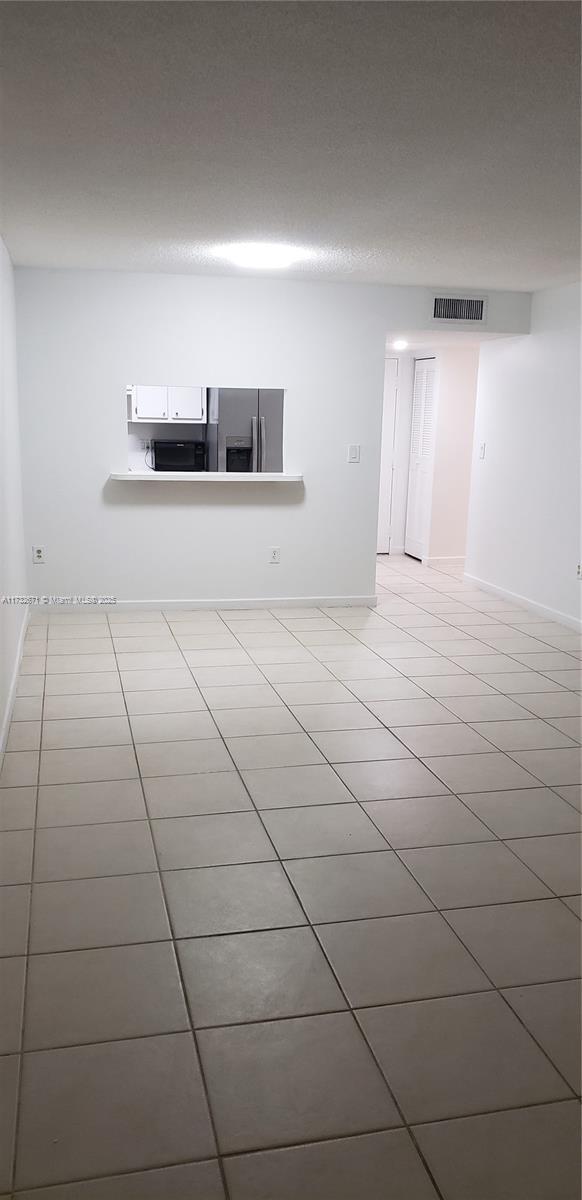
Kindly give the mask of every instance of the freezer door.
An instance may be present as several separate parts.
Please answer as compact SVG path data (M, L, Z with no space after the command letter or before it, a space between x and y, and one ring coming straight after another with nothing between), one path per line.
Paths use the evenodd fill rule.
M283 403L284 393L282 389L260 389L258 394L259 398L259 470L269 472L283 472Z
M218 389L218 471L241 470L258 470L258 389Z
M207 454L207 471L218 471L218 407L219 389L215 388L207 388L207 421L206 432Z

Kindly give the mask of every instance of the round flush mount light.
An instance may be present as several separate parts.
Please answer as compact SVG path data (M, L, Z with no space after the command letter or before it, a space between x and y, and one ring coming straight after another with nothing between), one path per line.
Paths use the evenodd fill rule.
M408 345L408 340L400 338L393 341L392 345L395 350L399 351L403 351L407 349Z
M304 247L285 243L255 242L233 242L212 247L212 256L220 258L242 268L267 270L271 269L286 269L298 263L307 261L315 257L315 252Z

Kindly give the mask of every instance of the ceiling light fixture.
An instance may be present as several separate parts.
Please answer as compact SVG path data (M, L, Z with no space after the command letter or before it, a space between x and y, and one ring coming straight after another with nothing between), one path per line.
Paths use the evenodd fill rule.
M213 256L230 262L236 266L249 269L286 269L300 262L315 258L315 252L304 247L283 243L241 242L218 245L213 247L211 252Z
M400 338L401 339L396 339L392 344L394 350L401 351L407 349L408 345L408 341L404 339Z

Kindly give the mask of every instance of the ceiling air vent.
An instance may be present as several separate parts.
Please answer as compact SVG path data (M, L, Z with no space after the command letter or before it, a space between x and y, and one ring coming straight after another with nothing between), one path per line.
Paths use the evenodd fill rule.
M485 298L438 296L434 298L433 313L433 319L438 320L469 322L483 322L485 318Z

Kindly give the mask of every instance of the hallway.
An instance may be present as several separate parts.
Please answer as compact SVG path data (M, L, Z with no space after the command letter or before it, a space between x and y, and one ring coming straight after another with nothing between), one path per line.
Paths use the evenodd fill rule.
M410 559L378 559L378 608L67 611L52 608L33 611L0 785L0 948L3 995L0 1074L7 1109L0 1148L0 1200L455 1200L578 1200L577 1127L580 943L580 636L463 582L461 569L440 573Z

